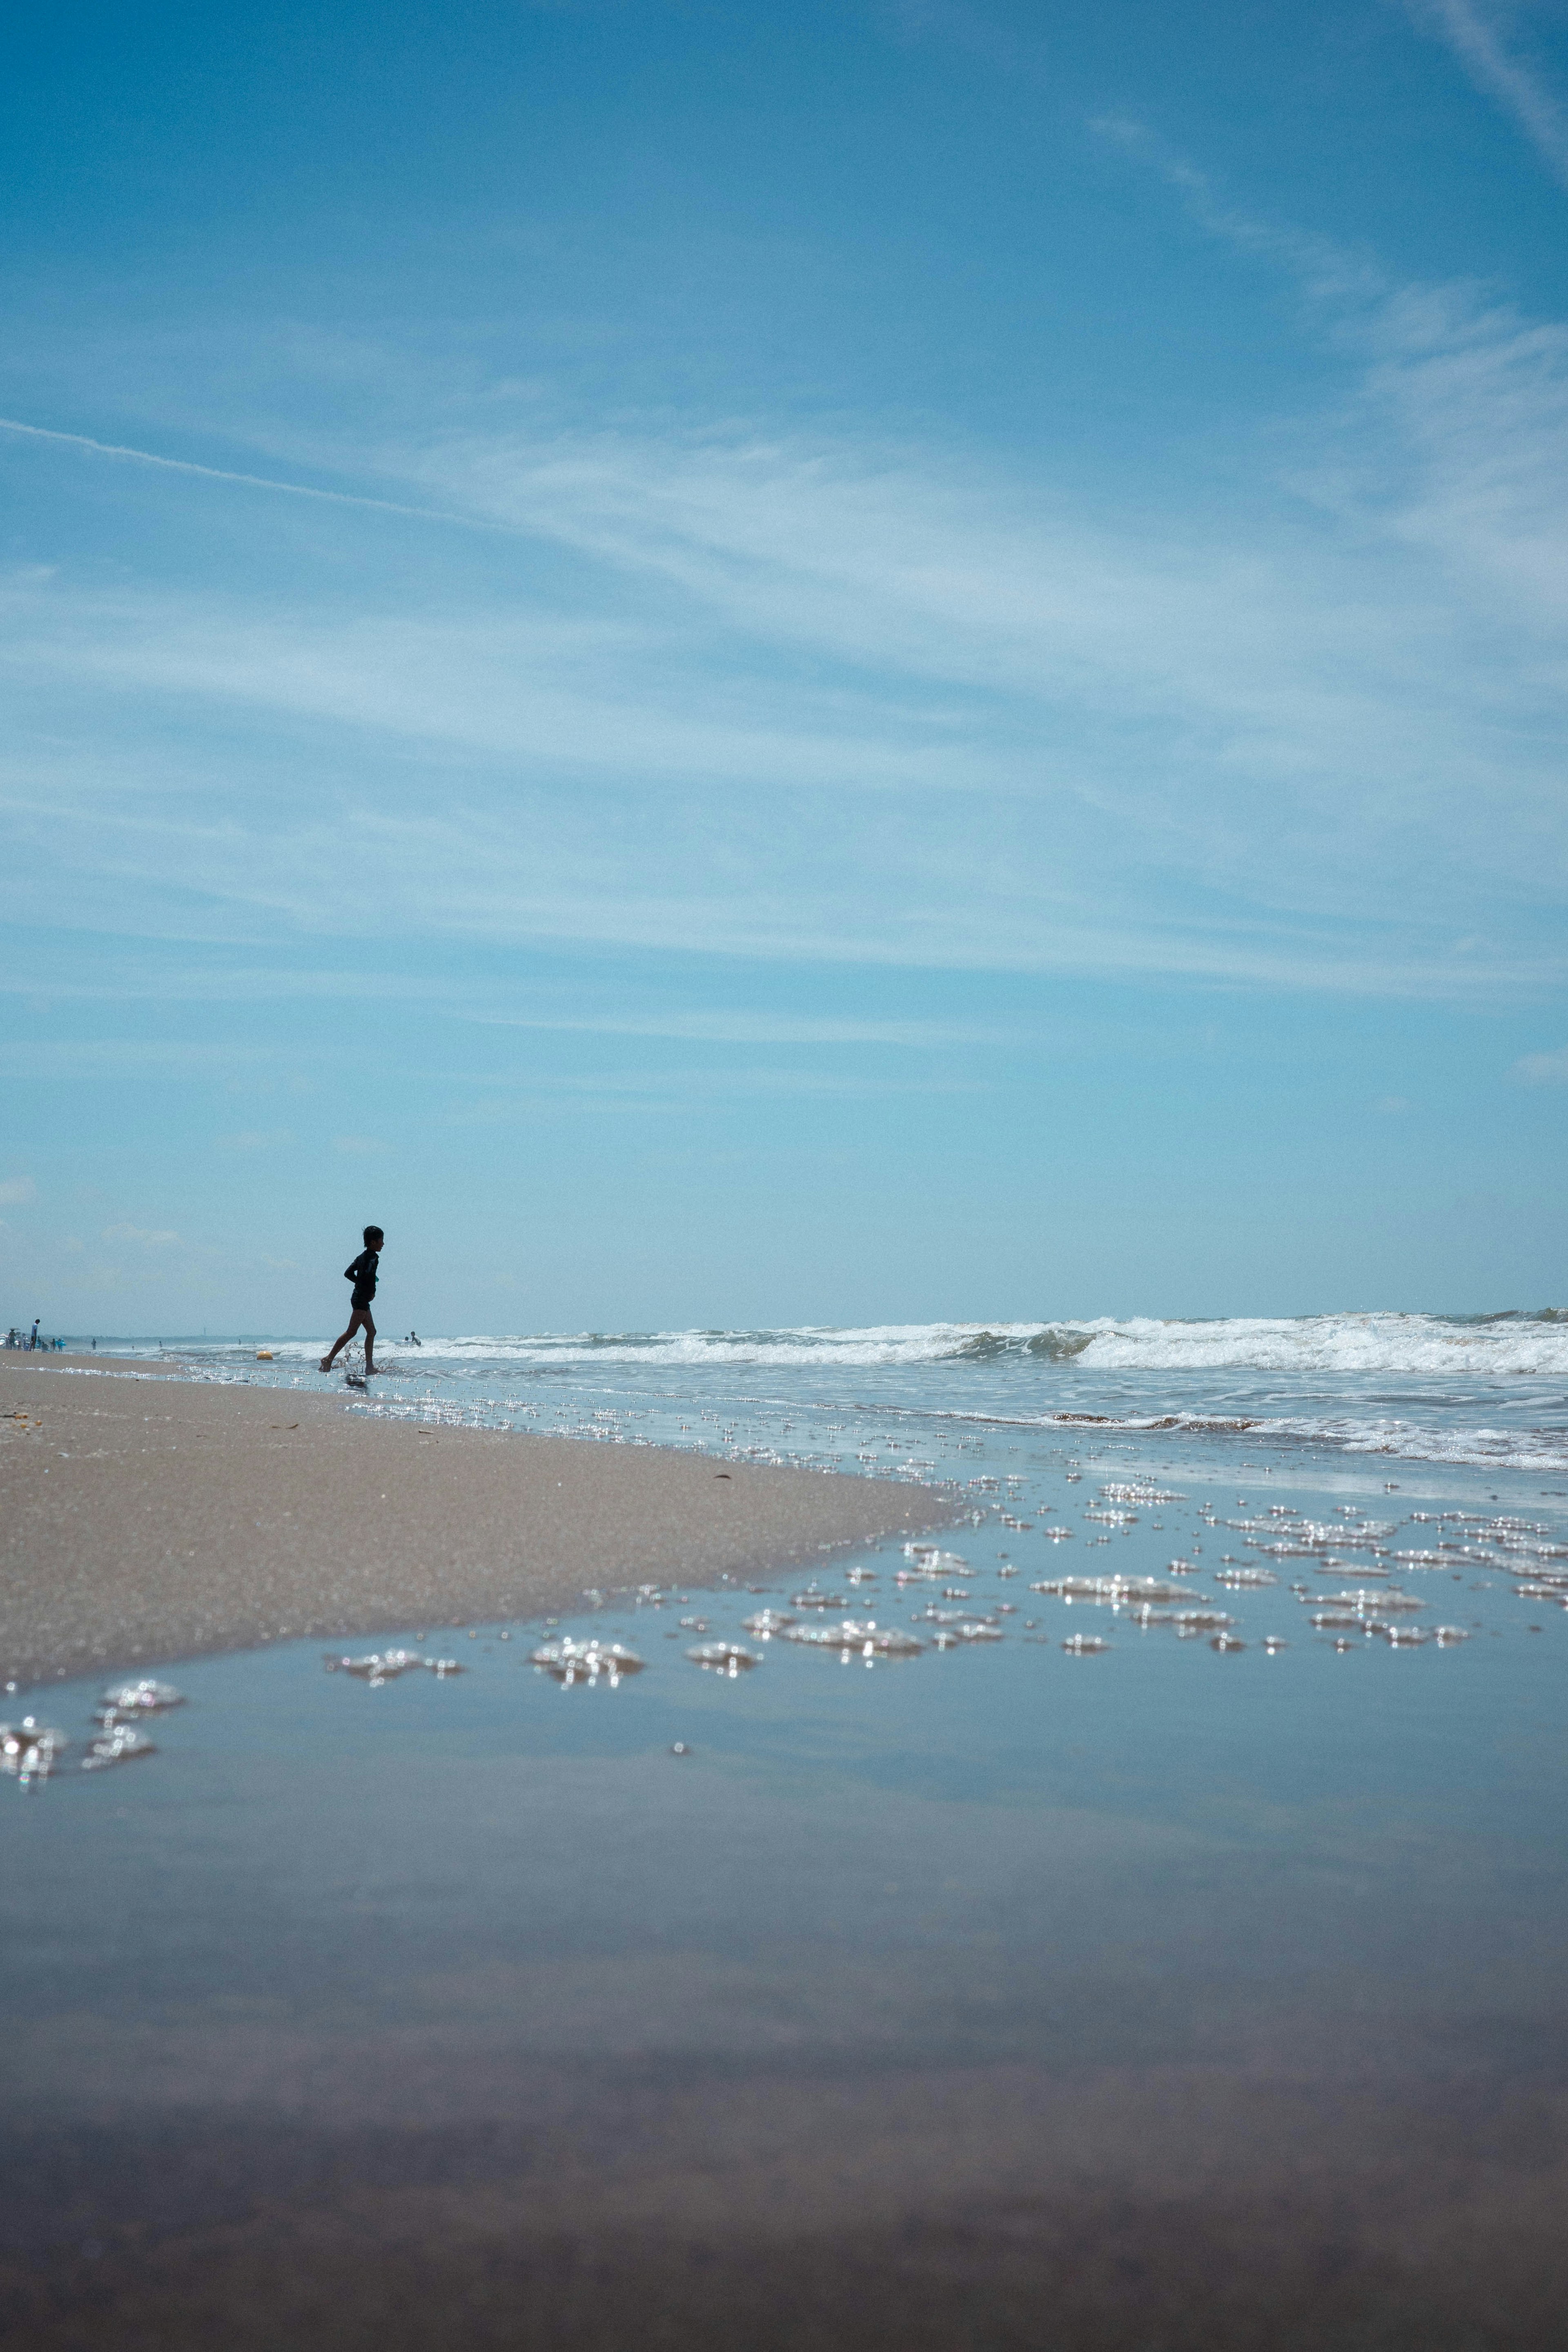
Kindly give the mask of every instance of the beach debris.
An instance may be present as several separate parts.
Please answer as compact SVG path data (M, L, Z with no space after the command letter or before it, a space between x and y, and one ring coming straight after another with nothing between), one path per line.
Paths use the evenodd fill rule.
M132 1724L111 1720L90 1740L81 1761L81 1770L97 1770L156 1754L155 1742Z
M1097 1654L1109 1651L1111 1643L1103 1637L1090 1634L1077 1634L1062 1641L1061 1646L1063 1652L1069 1654L1082 1656Z
M530 1653L530 1662L568 1688L580 1682L596 1685L601 1681L614 1688L622 1677L642 1671L644 1662L630 1648L619 1643L565 1637L544 1644Z
M758 1638L767 1640L794 1626L797 1621L790 1612L769 1608L764 1609L743 1620L744 1630Z
M132 1718L177 1707L184 1704L183 1695L172 1685L149 1677L131 1679L105 1689L96 1711L97 1718L106 1725L118 1718Z
M803 1646L848 1657L857 1654L868 1659L918 1655L925 1645L915 1636L900 1628L879 1626L876 1621L857 1621L847 1618L838 1624L816 1623L791 1626L782 1637Z
M71 1745L66 1734L29 1715L15 1724L0 1724L0 1771L16 1778L24 1787L50 1777L60 1751Z
M733 1678L761 1663L756 1654L737 1641L721 1638L698 1643L685 1651L688 1660L705 1669L720 1673Z
M674 1741L672 1745L669 1752L674 1756L679 1758L685 1758L692 1752L687 1743L681 1741Z

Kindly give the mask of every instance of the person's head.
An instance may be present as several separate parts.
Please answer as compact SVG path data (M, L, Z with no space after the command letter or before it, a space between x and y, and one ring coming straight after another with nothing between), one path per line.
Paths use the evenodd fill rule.
M375 1225L367 1225L363 1230L363 1237L366 1247L379 1251L383 1244L384 1239L382 1229Z

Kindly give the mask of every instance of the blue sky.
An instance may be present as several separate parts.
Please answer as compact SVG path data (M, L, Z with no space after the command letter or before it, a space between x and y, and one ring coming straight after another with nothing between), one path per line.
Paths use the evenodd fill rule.
M358 1225L384 1223L386 1328L487 1330L1535 1305L1562 1297L1567 1051L1563 709L1568 673L1568 11L1454 0L1326 0L1326 5L608 5L416 7L44 12L20 33L7 103L0 458L6 929L0 1315L75 1330L328 1329Z

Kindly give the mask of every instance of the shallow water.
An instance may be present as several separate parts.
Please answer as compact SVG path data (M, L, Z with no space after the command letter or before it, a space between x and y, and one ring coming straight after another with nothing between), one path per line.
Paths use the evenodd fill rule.
M1110 2175L1134 2166L1145 2117L1176 2078L1326 2096L1321 2163L1350 2166L1370 2126L1355 2099L1439 2103L1401 2142L1418 2171L1431 2117L1568 2092L1563 1754L1568 1498L1532 1465L1371 1455L1290 1431L1055 1423L1017 1410L1034 1365L854 1369L873 1402L804 1398L822 1371L740 1369L615 1368L521 1372L491 1358L388 1386L375 1407L681 1439L750 1459L833 1458L867 1472L950 1481L968 1516L931 1543L848 1553L815 1577L620 1597L552 1625L394 1628L348 1654L312 1643L158 1669L186 1702L136 1719L157 1754L82 1775L100 1684L51 1685L47 1717L73 1740L47 1780L0 1785L2 2109L31 2154L5 2229L32 2245L151 2196L115 2135L156 2128L222 2140L234 2200L333 2135L443 2133L563 2116L581 2199L633 2178L651 2214L692 2132L732 2135L697 2168L728 2197L766 2178L769 2211L815 2211L811 2147L863 2137L854 2210L1028 2180L1051 2102L1080 2085ZM993 2165L1003 2084L1034 2086ZM852 2118L798 2104L852 2088ZM1501 1427L1510 1401L1488 1395L1470 1423ZM777 2156L786 2107L798 2120L789 2165ZM968 2156L955 2117L979 2098ZM1535 1396L1526 1455L1548 1423Z
M1325 2053L1375 2019L1385 2049L1418 2045L1435 2001L1454 2032L1479 1979L1531 2013L1557 1996L1531 1974L1567 1926L1561 1764L1568 1583L1562 1524L1426 1494L1394 1497L1364 1477L1356 1503L1268 1479L1264 1507L1213 1485L1137 1508L1090 1454L1030 1462L1018 1493L942 1542L860 1553L815 1582L645 1594L546 1628L405 1629L354 1654L303 1643L168 1670L185 1704L144 1717L157 1756L81 1780L100 1684L51 1686L47 1715L72 1739L47 1783L4 1792L7 1948L0 2015L39 2028L12 2093L50 2104L103 2093L101 2039L160 2019L155 2042L186 2090L212 2018L261 2020L281 2001L300 2032L424 2029L479 2047L745 2053L751 2038L830 2051L1057 2049L1064 1987L1075 1988L1073 2056L1243 2030L1251 2034L1331 1995ZM560 1995L556 1973L589 1950L614 2004ZM1090 1982L1158 1986L1134 2027ZM513 1969L554 1984L517 2041ZM684 1990L655 1965L670 1950L703 1957ZM719 2005L703 1987L716 1966L738 1971Z

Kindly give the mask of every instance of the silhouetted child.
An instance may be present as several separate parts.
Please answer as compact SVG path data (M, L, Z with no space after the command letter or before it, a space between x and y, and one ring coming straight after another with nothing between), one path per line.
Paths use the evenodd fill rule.
M365 1370L368 1377L375 1372L373 1359L375 1327L370 1309L377 1286L379 1254L385 1238L380 1227L370 1225L363 1229L364 1249L345 1271L345 1278L352 1282L350 1321L319 1367L323 1373L330 1370L339 1353L361 1328L365 1336Z

